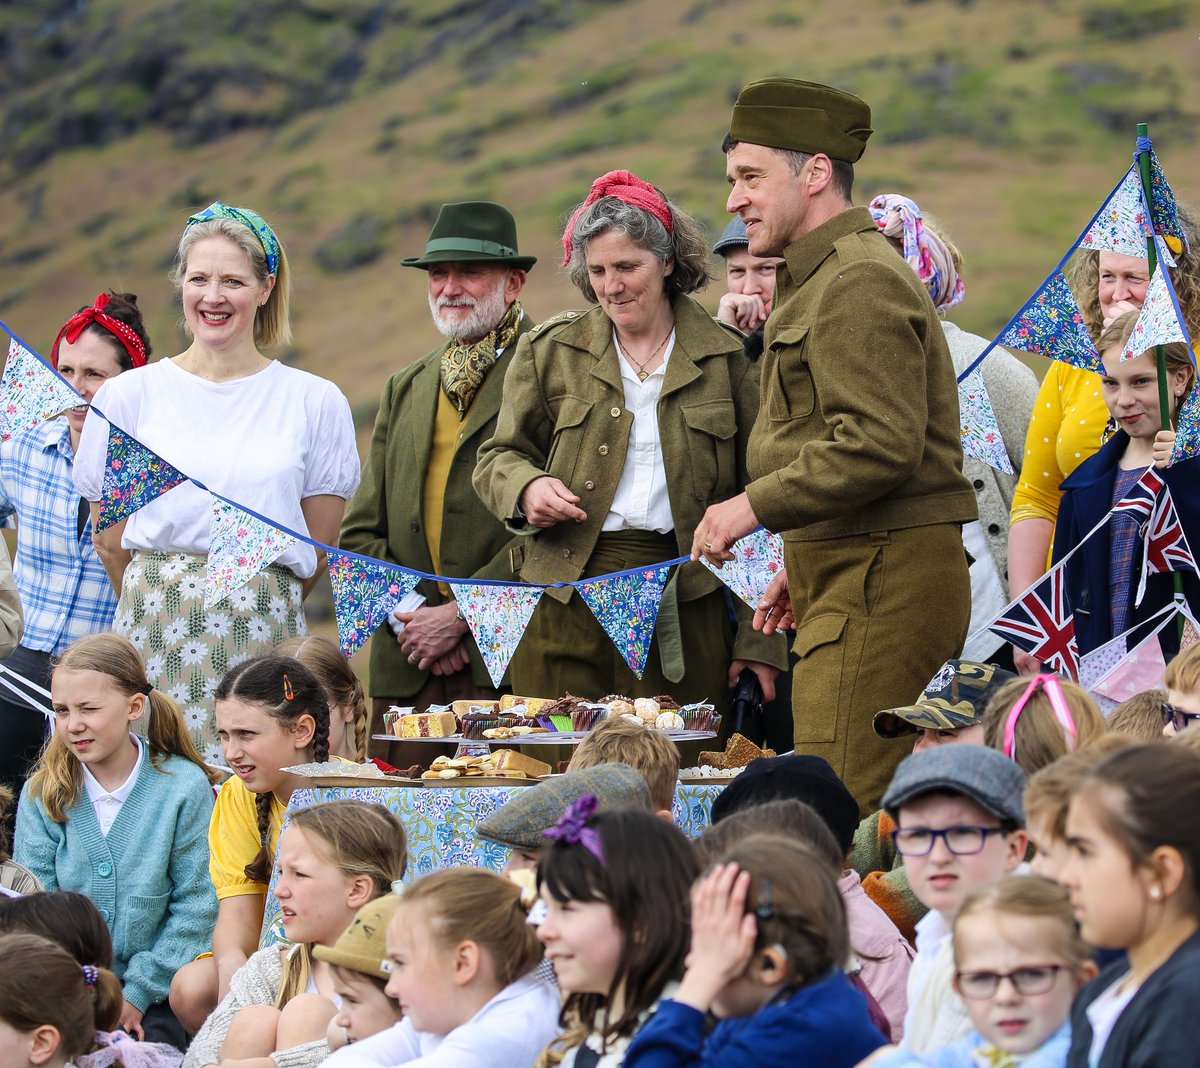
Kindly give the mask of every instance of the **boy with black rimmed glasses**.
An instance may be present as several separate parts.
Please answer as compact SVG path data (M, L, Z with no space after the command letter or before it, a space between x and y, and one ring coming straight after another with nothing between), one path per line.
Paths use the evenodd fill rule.
M997 751L980 746L937 746L909 756L900 765L883 798L883 809L897 822L893 837L914 894L930 910L916 926L916 955L908 978L908 1007L904 1027L904 1046L919 1054L952 1043L972 1028L963 1004L950 983L955 972L950 927L967 893L1019 868L1028 845L1021 799L1026 777L1020 767Z

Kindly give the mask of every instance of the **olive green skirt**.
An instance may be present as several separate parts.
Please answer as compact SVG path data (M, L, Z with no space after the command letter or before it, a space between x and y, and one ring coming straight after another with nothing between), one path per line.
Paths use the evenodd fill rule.
M638 679L577 591L565 603L543 595L510 664L510 680L514 692L523 696L558 697L567 693L593 700L614 692L633 697L669 694L684 704L709 699L723 712L728 693L727 678L733 639L733 627L723 590L719 589L697 599L678 603L678 615L666 609L660 614L642 678ZM591 578L676 558L679 554L675 534L635 531L602 533L582 577ZM684 676L672 683L664 672L660 635L676 627L683 655Z

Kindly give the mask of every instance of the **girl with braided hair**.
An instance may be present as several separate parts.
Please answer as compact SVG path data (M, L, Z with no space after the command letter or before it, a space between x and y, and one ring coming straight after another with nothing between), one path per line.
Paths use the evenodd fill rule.
M281 769L306 762L328 760L330 712L325 691L312 672L297 660L272 654L243 662L227 671L215 691L215 717L224 757L235 774L220 790L209 829L209 872L219 905L212 937L212 954L182 967L171 984L171 1006L189 1031L195 1032L228 992L231 977L257 947L270 875L287 803L302 780Z
M18 810L15 857L33 873L46 890L72 890L86 894L97 905L113 936L114 970L125 985L120 1025L137 1037L173 1034L176 1028L166 1003L172 975L205 948L216 916L216 900L206 876L206 836L213 807L210 772L192 744L179 704L149 683L142 658L127 640L110 632L85 636L72 643L55 663L51 680L54 732L23 792ZM142 721L144 736L131 733L134 722Z

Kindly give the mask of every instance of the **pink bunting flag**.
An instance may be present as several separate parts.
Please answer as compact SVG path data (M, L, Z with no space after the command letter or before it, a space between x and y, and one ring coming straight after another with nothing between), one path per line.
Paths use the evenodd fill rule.
M110 423L101 499L99 503L96 530L104 530L144 507L188 478L156 454Z
M10 342L8 355L0 381L0 440L6 440L13 435L36 426L43 421L82 403L82 398L52 367L13 338Z
M1135 358L1159 345L1166 345L1175 342L1189 342L1179 311L1178 306L1168 274L1164 272L1160 263L1156 268L1147 288L1145 299L1130 336L1121 355L1121 361Z
M1100 251L1109 251L1141 259L1147 257L1147 239L1153 233L1143 199L1140 179L1136 166L1132 166L1109 198L1080 242L1082 248ZM1163 256L1169 267L1176 265L1169 249L1164 249Z
M1056 270L1030 298L997 339L999 345L1035 353L1091 371L1100 371L1100 359L1076 301L1061 270Z
M209 544L204 604L206 609L214 606L232 592L256 576L296 543L296 538L224 500L214 495L210 519Z
M575 587L638 679L642 677L648 657L663 593L670 571L669 566L659 566L619 573L577 583Z
M1165 668L1165 663L1158 636L1163 626L1173 622L1173 615L1169 615L1155 631L1131 650L1103 675L1089 687L1093 692L1118 703L1145 690L1161 687Z
M1079 686L1089 690L1125 657L1128 651L1125 633L1122 634L1081 657L1079 672Z
M734 558L718 568L701 555L700 563L714 573L731 591L752 608L756 608L768 584L783 567L783 538L760 527L737 541L731 548Z
M353 655L415 586L422 576L418 573L356 555L330 550L328 554L328 564L341 649L347 658Z
M978 367L958 383L962 445L964 454L1008 474L1012 474L1013 470L983 376L982 367Z
M450 582L450 586L480 651L494 686L499 687L514 653L523 636L544 589L540 587L495 585Z

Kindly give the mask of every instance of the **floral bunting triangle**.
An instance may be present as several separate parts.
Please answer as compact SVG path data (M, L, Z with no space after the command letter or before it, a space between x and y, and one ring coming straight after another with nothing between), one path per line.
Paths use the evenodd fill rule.
M1156 153L1151 150L1150 158L1151 217L1154 232L1171 243L1173 250L1180 251L1188 245L1186 235L1179 221L1175 197L1172 189L1166 178Z
M540 587L461 583L452 583L450 585L483 658L494 686L499 687L514 653L523 636L544 589Z
M990 398L986 387L981 368L977 368L958 383L962 445L964 454L1003 472L1012 474L1013 470Z
M760 527L737 541L730 549L734 557L718 568L701 555L700 563L714 573L731 591L752 608L756 608L768 584L783 567L783 538Z
M1177 342L1189 342L1169 276L1159 262L1149 282L1143 304L1121 356L1122 361L1135 358L1158 345L1165 345ZM1158 248L1163 251L1163 245L1159 241Z
M1077 303L1061 270L1057 269L1030 298L997 339L1000 345L1034 353L1091 371L1100 371L1100 359Z
M47 364L18 341L12 338L0 383L0 440L6 440L13 435L36 426L46 419L82 403L82 397Z
M644 672L663 593L671 569L668 565L609 575L577 583L575 587L639 680Z
M331 550L328 554L328 564L341 649L347 658L353 655L385 620L387 616L416 585L422 576L418 573L381 563L361 556Z
M1079 685L1088 690L1092 689L1093 685L1106 675L1126 656L1128 651L1126 637L1122 634L1084 655L1080 660L1079 675Z
M1106 202L1080 242L1080 247L1100 251L1108 251L1141 259L1146 259L1147 241L1152 232L1143 197L1141 183L1136 167L1131 167L1120 184ZM1167 249L1162 253L1169 267L1176 263Z
M156 454L115 426L110 424L101 495L96 525L96 530L104 530L144 507L188 478Z
M296 538L221 498L214 496L209 529L209 545L204 604L206 609L213 607L230 593L256 576L296 543Z
M1200 388L1193 386L1177 413L1176 422L1176 438L1171 460L1172 464L1197 457L1200 453Z

